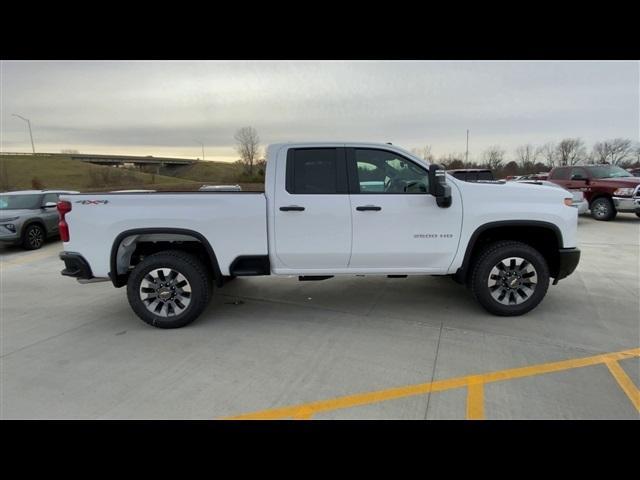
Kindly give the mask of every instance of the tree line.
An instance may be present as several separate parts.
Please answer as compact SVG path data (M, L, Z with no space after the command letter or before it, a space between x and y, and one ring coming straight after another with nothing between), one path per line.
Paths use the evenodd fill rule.
M435 158L429 145L412 149L413 153L428 161L440 163L447 169L476 168L488 168L498 175L506 176L545 172L556 166L568 166L584 164L608 164L615 165L625 168L640 167L640 143L634 144L631 139L617 138L596 142L589 151L584 141L579 138L566 138L558 142L549 142L542 145L525 144L518 146L508 157L506 151L498 145L492 145L483 151L479 161L465 161L465 153L448 154Z
M412 153L427 161L441 164L447 169L476 168L490 168L497 176L520 175L543 172L557 166L568 166L584 164L608 164L620 166L624 168L640 167L640 144L626 138L615 138L596 142L589 151L582 138L565 138L558 142L548 142L542 145L526 144L520 145L508 155L506 150L497 145L492 145L482 152L479 160L466 162L464 153L451 153L435 158L430 145L412 149ZM262 181L266 165L265 154L260 145L260 138L255 128L248 126L238 129L234 136L236 143L236 150L240 157L237 162L243 169L241 181Z

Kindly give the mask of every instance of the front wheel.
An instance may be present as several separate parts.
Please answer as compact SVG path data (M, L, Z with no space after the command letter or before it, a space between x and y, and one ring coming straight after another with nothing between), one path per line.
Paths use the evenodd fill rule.
M131 273L127 285L127 296L130 304L135 313L145 322L155 327L162 328L179 328L192 322L200 315L207 305L210 298L211 286L211 281L203 264L195 256L179 251L164 251L149 256L139 263Z
M617 213L614 206L612 201L608 198L604 197L600 197L593 201L590 206L591 214L594 219L602 221L607 221L611 220L615 217Z
M501 241L490 245L479 257L476 262L472 273L471 286L474 296L483 307L492 314L503 316L514 316L521 315L535 308L545 296L549 283L549 270L545 258L535 249L524 243L512 241Z

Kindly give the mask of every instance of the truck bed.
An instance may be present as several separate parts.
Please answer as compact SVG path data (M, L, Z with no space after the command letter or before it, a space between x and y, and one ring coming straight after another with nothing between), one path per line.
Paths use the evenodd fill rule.
M66 216L70 232L70 239L64 250L81 252L91 266L95 277L107 277L110 271L110 256L105 254L105 248L110 250L116 238L126 232L139 235L146 229L177 229L194 232L204 237L215 252L222 274L228 274L229 265L239 255L267 255L266 199L264 193L243 191L235 192L217 192L200 191L196 192L181 192L93 193L69 195L62 195L61 200L71 201L72 209Z

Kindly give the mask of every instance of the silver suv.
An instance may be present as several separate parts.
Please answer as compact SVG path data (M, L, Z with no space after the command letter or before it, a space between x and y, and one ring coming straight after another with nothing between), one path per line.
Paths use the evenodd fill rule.
M51 190L27 190L23 191L6 192L0 193L0 241L15 244L21 244L24 249L31 250L39 249L44 244L45 238L58 235L58 214L56 208L59 194L79 193L75 191Z

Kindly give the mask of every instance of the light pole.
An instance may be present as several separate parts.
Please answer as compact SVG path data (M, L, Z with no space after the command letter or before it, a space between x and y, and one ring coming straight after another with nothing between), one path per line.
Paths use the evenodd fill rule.
M469 131L467 128L466 150L465 157L465 163L469 164L468 163L468 154L469 136Z
M195 142L201 145L202 149L202 158L203 162L205 160L204 145L202 142L196 140Z
M33 154L35 155L35 150L32 132L30 123L29 119L23 117L17 114L11 114L14 116L21 119L27 123L28 125L30 136L32 147Z

